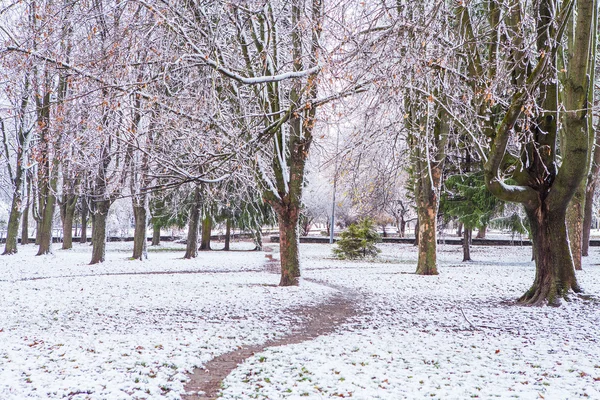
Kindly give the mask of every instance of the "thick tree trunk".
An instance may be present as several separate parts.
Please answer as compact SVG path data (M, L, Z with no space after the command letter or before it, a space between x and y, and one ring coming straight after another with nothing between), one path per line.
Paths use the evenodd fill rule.
M584 204L586 196L585 193L585 182L583 182L576 191L571 201L567 210L567 223L568 233L571 251L575 268L575 270L582 270L582 255L583 233Z
M100 263L105 261L106 236L107 218L111 203L110 200L95 201L95 208L93 220L92 241L92 257L90 265Z
M77 201L77 196L72 195L70 196L64 196L66 197L63 204L61 204L61 211L63 234L63 240L62 249L72 249L73 227L74 213L75 213Z
M87 235L88 215L88 207L87 198L83 197L81 199L81 228L80 243L87 243Z
M433 201L429 203L418 205L417 212L419 220L418 241L418 260L416 274L421 275L438 275L437 266L437 202Z
M199 222L200 210L199 211L200 203L200 196L199 189L195 188L195 194L194 203L190 211L189 217L188 228L186 251L184 258L189 259L197 257L198 251L197 241L198 241Z
M597 125L595 132L595 143L592 160L591 161L591 168L590 173L588 176L586 187L586 197L584 211L583 227L582 246L582 256L588 256L589 252L589 244L593 215L593 201L600 171L600 125Z
M228 218L227 217L226 224L225 241L224 246L224 250L229 252L230 248L231 228L231 220Z
M210 242L211 240L212 222L209 216L206 216L202 222L202 230L201 243L199 249L201 251L207 251L211 250L211 246Z
M527 214L530 224L534 244L533 249L535 253L536 275L532 287L518 300L525 304L538 305L543 304L558 305L561 299L566 299L570 291L581 292L576 280L574 264L569 245L566 221L566 212L562 210L551 212L542 207L532 210L527 210Z
M464 228L463 235L463 244L462 242L463 250L463 262L470 261L472 261L470 254L470 249L472 230L470 229Z
M462 237L463 235L463 225L462 223L458 223L458 225L457 229L456 234L458 237Z
M160 233L161 233L159 225L154 224L153 227L153 233L151 245L154 246L159 246L160 244Z
M37 256L51 253L53 227L56 198L52 188L48 188L43 211L42 220L39 227L40 229L40 241Z
M415 246L419 246L419 224L418 219L416 223L415 222L414 233L415 238L414 245Z
M400 237L403 238L405 237L406 226L406 222L403 218L400 223Z
M488 225L483 225L478 231L477 235L476 236L477 239L484 239L486 238L487 226Z
M147 247L146 228L147 224L147 211L143 201L139 201L135 199L133 201L133 209L135 222L134 235L134 243L132 259L141 260L147 257L146 251Z
M299 261L299 240L298 227L299 207L287 207L278 209L278 213L280 241L281 280L279 286L289 286L298 285L298 277L300 276Z
M21 205L22 199L20 189L16 189L13 193L13 197L10 212L7 230L7 234L5 246L3 254L4 255L16 254L18 250L17 247L17 240L19 228L20 219L21 215Z

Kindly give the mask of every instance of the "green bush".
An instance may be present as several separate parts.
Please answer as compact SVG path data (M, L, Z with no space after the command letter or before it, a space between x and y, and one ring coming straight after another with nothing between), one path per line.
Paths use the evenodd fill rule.
M365 219L356 224L352 224L345 230L341 234L340 239L336 242L337 248L333 249L335 256L342 259L353 259L364 258L368 256L375 256L381 251L374 245L381 241L380 235L375 231L373 222L369 219Z

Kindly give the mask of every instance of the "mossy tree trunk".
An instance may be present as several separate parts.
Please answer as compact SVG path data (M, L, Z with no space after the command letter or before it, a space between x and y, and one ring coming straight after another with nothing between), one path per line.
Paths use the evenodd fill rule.
M107 218L111 204L111 200L98 200L100 201L95 201L92 236L92 257L89 265L105 262L107 227Z
M523 304L558 304L561 298L567 298L570 291L579 292L567 231L567 207L587 173L590 142L589 119L590 67L593 19L596 0L577 0L560 8L555 0L542 0L525 10L518 1L505 17L509 35L516 51L503 61L513 70L512 95L502 120L498 122L490 111L481 110L479 117L487 122L485 132L490 141L489 151L480 150L484 161L485 183L490 192L502 200L524 204L531 228L536 271L534 283L520 300ZM488 72L483 65L471 22L467 3L462 3L457 7L464 42L474 44L468 49L469 75L475 93L484 93L488 90L485 77ZM529 44L521 33L528 29L530 21L536 21L537 43ZM509 143L520 145L520 158L516 157L515 164L507 163ZM526 112L531 100L530 93L537 93L538 114ZM566 55L564 68L559 68L557 55L559 51ZM557 70L561 72L561 94L559 102ZM563 133L558 141L558 119L562 122ZM538 59L533 64L528 58L534 53ZM572 18L571 29L563 29ZM506 169L510 165L519 165L511 171ZM562 35L565 31L569 36L565 42ZM509 183L505 179L508 175L514 180ZM499 28L490 33L498 35ZM504 56L493 51L494 56ZM567 42L567 49L560 49ZM572 12L575 3L577 12ZM523 18L524 13L532 18Z
M33 130L26 127L26 118L27 110L30 99L30 84L29 73L26 73L24 79L20 102L16 112L15 122L17 130L16 141L12 142L15 147L16 152L14 160L11 160L11 153L9 147L9 128L4 124L4 119L0 119L0 131L2 135L1 139L4 146L3 152L7 162L5 168L9 178L12 197L8 223L6 240L3 255L8 255L17 253L17 239L21 220L23 196L23 182L27 183L25 166L29 147L29 143Z
M212 224L212 220L210 216L206 215L202 221L202 228L201 243L199 249L201 251L207 251L211 250L211 240Z
M63 201L60 205L60 209L62 222L63 234L63 240L62 249L72 249L73 227L74 216L78 199L78 196L74 195L67 195Z
M282 212L278 213L280 244L281 275L280 286L288 286L297 285L300 274L299 249L299 227L298 223L300 210L300 207L293 207L286 212Z
M485 239L486 237L487 229L487 225L483 225L484 226L480 226L482 227L478 229L478 232L476 236L477 239Z
M448 122L448 115L440 108L435 115L432 130L428 132L429 127L424 131L417 131L411 138L411 151L414 168L415 182L414 189L418 220L418 259L416 273L420 275L437 275L437 215L439 207L442 176L446 148L450 128ZM421 126L417 121L416 116L417 111L413 107L409 114L414 127Z
M545 204L539 207L527 209L528 218L531 225L532 238L535 244L533 248L536 265L536 275L532 287L520 298L521 302L528 304L541 304L558 305L561 298L565 298L571 290L575 292L580 291L576 278L568 239L565 209L548 210Z
M156 224L153 224L153 232L151 245L154 246L159 246L160 244L160 239L161 229L160 225Z
M147 223L147 209L145 203L145 199L140 199L133 196L133 208L135 224L134 231L134 244L132 258L137 260L141 260L146 257L147 245L146 231Z
M18 250L17 247L17 239L18 233L21 214L21 206L22 198L20 193L20 189L13 189L13 197L11 205L8 224L7 229L7 234L4 251L2 254L5 255L16 254Z

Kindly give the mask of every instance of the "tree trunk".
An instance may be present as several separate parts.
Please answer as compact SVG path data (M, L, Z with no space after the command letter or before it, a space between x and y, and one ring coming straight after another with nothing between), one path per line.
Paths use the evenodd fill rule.
M43 210L42 220L39 227L40 239L37 256L51 253L52 239L54 216L56 198L53 187L48 188Z
M89 211L88 207L87 198L82 196L81 201L81 228L80 243L87 243L87 235L88 215L88 211Z
M458 223L457 232L456 230L456 235L459 237L463 236L463 225L462 223Z
M255 230L254 235L255 251L261 251L263 250L262 233L260 226L259 228Z
M73 225L74 215L78 198L77 196L73 195L69 195L65 197L64 203L61 204L61 211L63 234L63 240L62 249L72 249Z
M160 230L160 226L156 224L154 224L153 227L153 233L151 245L154 246L159 246L160 244L160 235L161 231Z
M595 134L595 143L591 165L590 173L588 176L586 188L586 197L585 201L583 225L582 246L582 256L588 256L589 252L589 246L590 234L593 216L593 201L600 171L600 125L596 127Z
M201 243L199 249L201 251L207 251L211 250L211 244L210 246L211 236L212 226L212 222L209 216L206 216L202 222L202 228Z
M36 220L36 230L35 245L38 246L41 242L41 220Z
M106 237L107 218L111 203L111 200L101 200L95 202L95 208L93 220L92 241L92 257L90 265L100 263L105 261Z
M231 228L231 220L228 218L227 217L226 224L225 241L224 246L224 250L229 252L230 248Z
M21 245L25 245L29 244L29 211L31 204L31 181L29 174L26 180L27 188L27 198L23 212L22 218L21 235Z
M417 222L415 223L414 230L415 241L414 242L414 246L419 246L419 222L417 217Z
M133 209L135 222L134 235L134 243L132 259L138 260L142 260L147 257L146 251L147 247L146 229L147 223L147 211L143 201L133 198Z
M572 255L575 268L575 270L582 270L582 254L583 234L584 202L586 197L585 188L586 181L584 181L577 189L568 207L566 216L569 240Z
M463 262L470 261L472 261L470 254L470 249L472 230L470 229L464 228L463 235Z
M29 244L29 209L30 205L29 202L27 202L24 209L22 216L21 235L21 245L25 245Z
M571 289L575 292L581 291L577 283L573 260L569 245L566 221L566 212L562 210L550 212L543 205L539 208L526 210L528 218L530 223L535 255L536 269L536 275L532 287L518 300L524 304L538 305L542 304L559 305L561 297L566 299Z
M4 252L1 254L5 255L16 254L18 250L17 249L17 239L18 233L21 214L21 205L22 199L20 189L14 189L13 196L10 213L7 230L7 234Z
M480 227L476 236L477 239L484 239L486 238L487 226L488 225L483 225L481 228Z
M298 227L299 207L288 207L286 208L279 208L277 211L279 224L280 244L281 278L279 286L289 286L298 285L298 277L300 276L299 261L299 242Z
M421 275L438 275L437 266L437 209L435 201L430 203L418 205L417 212L419 220L418 241L418 261L416 274Z
M200 206L200 195L199 188L195 189L194 203L190 211L189 218L186 251L184 258L189 259L197 257L198 252L198 248L197 243L198 239Z
M403 238L405 237L406 223L406 222L403 218L400 223L400 237Z

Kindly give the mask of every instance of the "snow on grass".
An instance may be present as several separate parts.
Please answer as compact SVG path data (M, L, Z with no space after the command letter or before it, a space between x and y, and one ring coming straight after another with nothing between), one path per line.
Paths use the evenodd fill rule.
M515 299L528 289L534 278L534 265L530 260L530 247L472 247L472 256L477 262L463 263L460 246L443 246L440 250L440 275L424 277L412 274L416 268L416 252L413 246L385 244L378 262L351 262L332 259L330 245L302 245L304 276L345 286L359 292L362 298L362 313L332 334L299 344L268 349L248 360L226 379L223 399L269 398L318 398L399 399L432 398L436 399L503 398L539 399L600 398L600 304L596 301L573 300L559 308L515 306ZM584 271L578 271L579 283L589 293L600 294L600 274L598 249L592 249L593 256L585 259Z
M196 260L182 260L181 246L167 247L151 252L149 260L143 262L127 260L132 244L110 243L106 263L89 267L90 247L82 244L71 251L56 250L54 255L35 257L34 246L21 247L18 255L0 257L0 399L6 400L27 398L118 399L179 398L188 372L216 356L245 345L261 343L284 334L299 321L285 313L286 309L325 301L334 290L308 282L294 288L277 288L279 277L262 271L266 258L264 252L202 252ZM175 272L160 275L153 272Z

